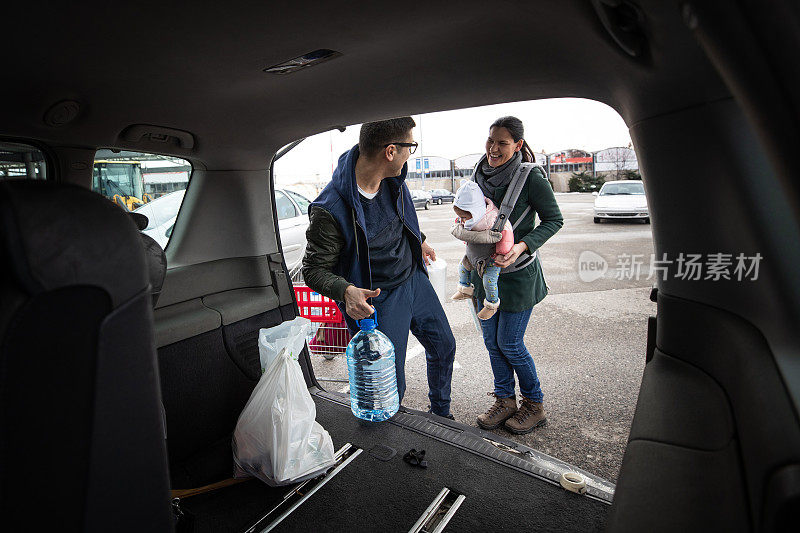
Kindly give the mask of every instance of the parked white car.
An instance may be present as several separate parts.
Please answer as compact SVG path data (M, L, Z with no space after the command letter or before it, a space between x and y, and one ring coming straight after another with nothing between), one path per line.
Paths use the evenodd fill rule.
M293 191L275 189L275 203L279 226L280 239L286 265L290 273L300 267L305 251L307 242L306 237L306 231L309 225L308 210L310 202L307 198Z
M649 210L642 181L636 180L606 181L597 194L594 205L594 223L600 223L602 219L642 219L646 225L650 223Z
M185 190L178 190L160 197L134 210L134 212L145 215L148 219L148 225L142 232L146 234L158 242L162 249L166 248L168 242L177 217L178 212L184 197Z
M308 215L309 200L296 192L279 189L275 189L275 202L278 219L281 243L287 267L290 271L300 267L306 246L306 230L309 224ZM158 198L134 210L148 217L148 225L143 232L157 241L162 248L166 247L172 232L185 191L181 190L173 192Z

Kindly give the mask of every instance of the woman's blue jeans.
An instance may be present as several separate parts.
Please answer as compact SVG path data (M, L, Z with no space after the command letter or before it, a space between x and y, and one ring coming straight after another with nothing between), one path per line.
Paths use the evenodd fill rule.
M485 345L489 353L491 366L494 376L494 392L497 397L506 398L515 395L515 372L519 382L521 395L538 403L543 401L543 395L533 359L524 344L524 335L533 309L529 309L518 312L497 311L490 319L480 321Z

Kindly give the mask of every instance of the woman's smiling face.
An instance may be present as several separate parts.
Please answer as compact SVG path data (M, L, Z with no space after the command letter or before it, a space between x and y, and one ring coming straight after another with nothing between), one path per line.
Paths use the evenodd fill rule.
M515 152L520 150L523 143L522 139L516 142L506 127L492 127L488 138L486 142L486 151L488 162L491 167L498 167L504 164L512 158Z
M490 167L498 167L504 164L514 156L514 152L519 152L522 147L522 139L516 142L509 131L505 128L497 126L489 129L489 137L486 141L486 158L488 159Z

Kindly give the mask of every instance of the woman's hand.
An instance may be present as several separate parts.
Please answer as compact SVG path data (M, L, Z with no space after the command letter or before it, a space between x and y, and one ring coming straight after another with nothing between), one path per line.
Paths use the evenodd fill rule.
M495 257L494 261L496 266L503 268L505 268L513 264L522 253L528 250L527 245L523 242L519 242L514 245L510 251L510 252L504 255L499 255Z

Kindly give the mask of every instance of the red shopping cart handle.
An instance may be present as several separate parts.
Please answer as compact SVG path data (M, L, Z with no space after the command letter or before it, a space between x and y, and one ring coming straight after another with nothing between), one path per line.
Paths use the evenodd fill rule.
M333 300L317 293L308 287L303 285L295 285L294 289L299 310L299 315L315 322L330 324L339 323L343 321L343 316L341 311Z

